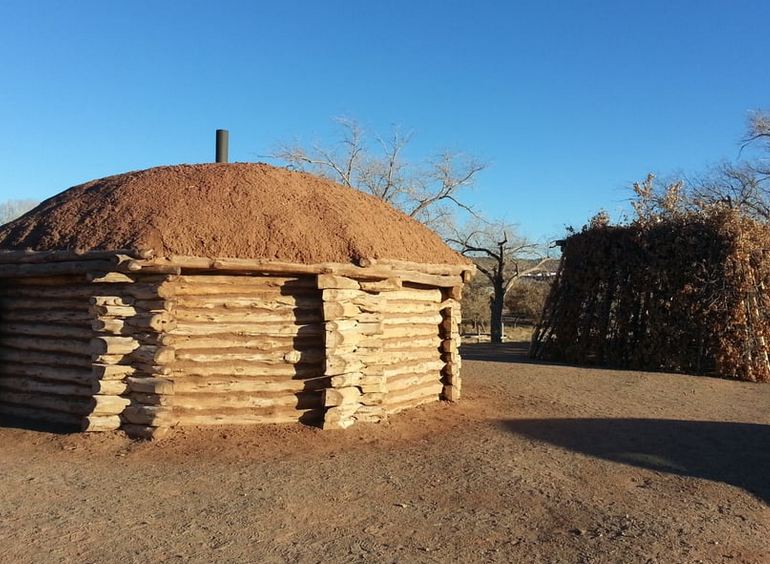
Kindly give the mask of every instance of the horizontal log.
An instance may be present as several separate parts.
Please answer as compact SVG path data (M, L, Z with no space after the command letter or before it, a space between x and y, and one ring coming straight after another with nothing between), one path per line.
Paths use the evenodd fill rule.
M470 262L462 264L424 263L392 259L380 259L368 257L359 260L360 265L366 267L378 266L391 268L395 270L404 270L419 273L438 275L460 276L465 272L476 272L476 266Z
M89 324L92 317L88 310L77 311L57 310L7 310L2 313L3 322L16 322L30 324L48 323L61 324L66 324L70 323L85 326Z
M90 356L91 352L90 346L88 341L73 339L51 337L33 336L24 336L16 337L0 336L0 347L4 347L24 351L61 352L75 355Z
M89 397L92 395L91 386L73 383L57 381L38 380L33 377L24 377L4 375L0 377L0 388L6 390L21 392L50 394L60 396Z
M105 432L118 430L121 424L121 418L117 415L92 415L83 418L81 422L81 431L86 432Z
M82 415L74 414L37 407L3 402L0 395L0 415L32 421L36 421L55 424L67 428L77 429L80 425Z
M91 370L93 378L99 380L120 380L135 373L136 369L132 366L118 365L110 365L99 363L91 363Z
M135 298L128 296L104 295L96 295L90 297L88 303L95 306L131 306L135 303Z
M315 335L320 336L323 332L323 327L320 323L305 325L292 325L281 323L213 323L209 322L203 323L186 321L177 323L175 328L170 332L174 335L193 336L200 335L235 334L246 336L262 336L266 337L296 335L306 337Z
M115 268L111 261L103 260L73 260L68 261L34 264L14 264L8 263L0 265L0 278L15 278L30 277L55 276L77 274L85 274L86 272L101 271L108 271Z
M141 314L126 319L114 318L104 318L91 321L91 327L93 331L125 336L132 335L138 332L154 331L158 332L169 331L176 327L176 320L174 316L168 313L154 313L150 314Z
M424 274L401 270L393 270L393 276L401 279L402 283L407 283L434 288L444 288L462 286L463 281L461 276L451 276Z
M91 391L93 395L105 395L116 396L124 394L129 391L128 384L122 380L94 380L91 385Z
M330 387L335 388L344 388L356 386L361 387L364 377L363 372L357 372L355 373L351 373L333 376L329 379Z
M47 323L8 323L4 320L0 320L0 334L7 336L15 336L22 335L57 338L62 337L74 339L90 339L93 333L91 329L84 325L58 325Z
M328 378L321 378L302 380L283 379L279 380L254 377L247 377L243 378L215 376L204 377L198 376L175 377L171 385L160 383L142 382L140 393L150 393L171 395L176 392L189 394L202 393L214 394L229 393L296 393L304 391L320 390L327 386L329 382Z
M351 404L357 404L360 402L362 394L359 388L355 387L345 387L341 388L331 388L324 390L323 405L327 407L337 406Z
M322 317L320 311L305 311L257 309L231 310L226 309L216 310L197 310L180 308L176 314L178 323L186 322L209 323L289 323L297 325L304 325L322 322Z
M3 361L0 365L0 376L7 376L30 377L46 380L77 384L90 387L95 378L90 367L84 368L66 368L58 366L27 364L16 364Z
M353 279L342 276L330 274L320 274L317 278L317 287L320 289L348 289L359 290L360 286L359 282Z
M143 283L121 284L119 290L115 290L115 285L103 284L88 285L81 283L69 283L61 286L29 285L21 285L16 283L25 279L14 280L14 285L4 289L4 296L24 298L81 300L88 301L92 296L119 291L122 295L136 299L151 299L173 297L169 289L162 286L158 283Z
M173 371L175 379L177 375L196 376L252 376L296 379L319 378L325 376L322 366L298 364L293 365L284 363L278 364L241 363L227 362L219 364L215 363L200 363L185 361L177 361L174 365Z
M357 320L352 319L348 320L332 320L325 323L325 331L352 332L363 335L377 335L382 333L383 329L383 324L380 322L364 322Z
M97 355L104 354L114 355L117 354L128 354L138 349L140 345L133 337L107 336L94 337L90 342L90 352Z
M375 373L383 376L389 378L406 374L418 374L442 370L445 364L440 360L410 360L397 363L378 366L368 367L364 374L371 373Z
M440 381L437 380L403 389L394 390L390 390L383 401L383 405L387 406L410 400L427 397L433 397L434 401L438 401L444 385Z
M197 410L211 410L284 408L300 410L318 408L322 407L323 400L321 392L310 392L282 393L269 395L265 393L255 394L233 392L208 394L200 392L190 394L177 392L172 396L149 396L145 398L151 403L155 397L162 402L164 398L173 403L174 409Z
M89 272L86 276L87 281L97 284L113 284L134 283L137 277L121 272Z
M213 258L182 256L173 256L168 258L131 261L128 265L128 269L132 271L149 270L157 266L174 267L189 270L210 270L226 272L249 272L269 274L290 275L304 274L308 275L317 274L333 274L364 279L383 279L391 277L391 268L361 268L347 263L325 263L308 265L289 262L252 259L226 258Z
M463 286L455 286L453 287L445 289L447 298L456 300L461 302L462 298Z
M129 399L119 396L97 395L93 397L93 406L92 413L95 415L120 414L126 406L127 406L131 403Z
M225 295L218 294L202 295L184 295L177 298L176 302L177 308L196 309L252 309L289 310L302 310L321 311L321 301L320 296L307 294L297 294L287 295L276 292L268 294L264 293L254 294L237 294L229 293Z
M156 365L167 365L173 363L175 359L175 350L171 347L145 345L141 345L128 355L119 354L115 355L109 354L102 354L94 357L94 361L98 363L109 364L127 364L136 362L145 364Z
M321 362L324 357L324 349L312 349L300 351L288 351L284 354L277 354L268 352L263 353L241 349L233 349L222 352L215 352L196 349L190 350L184 349L176 351L176 359L180 361L186 361L206 363L215 362L259 362L263 363L316 364Z
M147 377L128 377L125 382L131 392L150 394L162 394L169 395L174 393L175 385L175 381L169 378Z
M294 350L304 350L319 347L321 340L317 335L305 337L291 335L267 337L236 335L238 334L224 334L211 337L207 335L195 336L185 336L169 335L168 344L173 345L177 351L196 349L210 349L225 350L242 348L265 352L269 351L282 352L288 352Z
M328 376L332 376L344 374L361 372L366 365L364 363L357 355L349 355L347 356L328 354L325 360L324 373Z
M120 414L123 421L132 424L162 426L177 423L173 416L173 412L170 407L162 406L128 405Z
M255 291L259 288L287 289L296 288L305 288L313 290L317 289L315 276L277 276L265 275L261 276L249 275L203 274L196 274L192 275L182 275L176 278L175 282L179 287L186 286L218 286L221 292L222 286L232 287L237 286L249 287L251 291Z
M0 263L27 264L35 264L53 262L60 262L104 260L116 263L116 257L123 256L141 259L151 258L155 253L151 250L145 249L141 250L131 249L105 250L81 250L77 249L61 250L46 250L42 251L24 249L26 250L0 250Z
M416 398L382 405L383 412L387 414L394 414L423 405L439 401L439 398L431 394L431 395Z
M4 312L22 310L51 310L49 309L81 312L85 312L89 310L89 303L84 299L62 299L60 298L50 299L44 296L37 298L15 297L4 296L0 300L0 310ZM33 316L36 313L30 312Z
M24 351L7 348L0 348L0 363L12 363L42 365L56 367L60 366L65 367L91 367L91 360L89 357L59 353L53 353L33 351Z
M52 395L45 394L38 392L32 393L11 391L3 388L0 392L0 403L8 403L33 408L37 408L82 416L92 413L95 403L93 398L68 396Z
M325 342L327 347L346 346L350 346L359 345L365 347L376 346L381 343L383 346L392 341L396 341L400 342L404 339L409 338L419 339L429 337L438 337L439 334L438 327L434 325L413 325L411 326L389 326L386 333L367 335L358 332L354 329L345 331L331 330L325 332Z
M360 286L362 291L375 293L388 292L399 290L402 288L402 281L398 278L389 278L384 280L366 281L361 281Z
M239 409L232 408L224 411L220 408L209 410L172 409L165 406L149 406L137 405L126 408L121 417L129 423L136 424L161 426L176 425L228 425L282 423L296 422L302 420L307 421L312 419L319 420L323 417L323 409L298 410L284 407L278 408L255 408L251 407Z
M432 371L420 374L405 374L387 378L386 386L388 393L419 387L424 385L441 383L441 375L440 371Z
M94 316L105 317L119 317L117 318L131 317L137 315L137 310L132 306L102 305L91 305L90 310Z
M433 314L412 315L406 314L385 314L382 319L386 332L388 326L399 325L435 324L437 328L442 321L442 316L437 313Z

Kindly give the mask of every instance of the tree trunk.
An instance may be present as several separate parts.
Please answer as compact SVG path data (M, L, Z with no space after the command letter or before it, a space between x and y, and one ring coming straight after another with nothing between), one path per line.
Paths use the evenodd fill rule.
M502 343L503 333L503 319L504 297L505 292L502 280L494 282L494 294L490 302L491 323L491 343Z

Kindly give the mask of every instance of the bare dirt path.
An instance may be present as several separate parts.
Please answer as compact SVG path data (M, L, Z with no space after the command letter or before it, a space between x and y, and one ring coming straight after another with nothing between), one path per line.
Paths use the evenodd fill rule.
M677 375L597 370L526 363L515 344L500 350L479 344L466 349L464 400L456 405L438 404L401 414L382 425L360 425L338 433L297 426L183 431L155 443L133 443L117 435L56 435L8 427L0 428L0 542L4 562L143 562L161 560L207 562L770 562L770 386Z

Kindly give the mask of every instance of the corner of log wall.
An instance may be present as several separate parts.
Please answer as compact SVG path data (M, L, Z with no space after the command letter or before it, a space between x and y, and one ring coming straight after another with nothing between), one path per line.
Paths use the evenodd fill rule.
M337 274L319 274L317 280L322 296L325 336L325 375L329 380L329 387L324 392L324 429L344 429L358 421L381 422L390 413L425 402L434 393L434 400L458 401L461 391L459 345L459 334L461 286L428 289L426 296L436 295L434 304L415 301L411 307L408 300L397 307L388 305L386 296L391 292L419 294L421 290L404 289L402 279L395 277L376 281L362 280ZM398 376L398 357L384 350L381 343L386 336L412 343L421 336L406 326L385 333L386 316L394 314L394 308L401 315L412 313L407 321L431 323L431 310L437 316L435 333L438 339L432 346L428 337L427 354L433 349L436 360L425 359L419 366L428 372L427 378L407 374L406 387L402 384L397 393L390 394L388 374ZM430 373L435 374L431 383Z
M128 435L137 438L148 438L162 434L169 424L172 409L170 398L173 394L173 381L167 377L176 354L166 334L175 324L175 308L169 277L147 276L110 273L94 281L99 283L90 299L93 331L92 353L96 408L83 422L83 431L124 430Z

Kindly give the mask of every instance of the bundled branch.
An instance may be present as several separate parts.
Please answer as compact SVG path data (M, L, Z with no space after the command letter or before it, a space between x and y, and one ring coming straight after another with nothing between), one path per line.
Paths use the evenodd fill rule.
M770 381L768 342L770 335L770 229L726 206L713 206L699 211L683 212L614 227L598 221L564 241L560 267L533 338L530 354L533 358L638 369L664 370L703 374L714 374L750 381Z

